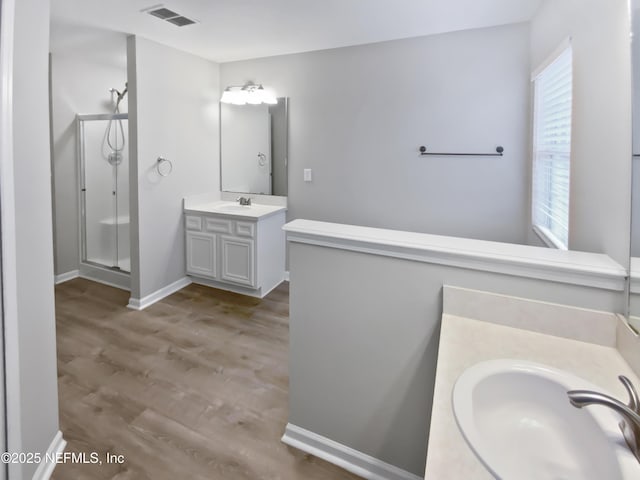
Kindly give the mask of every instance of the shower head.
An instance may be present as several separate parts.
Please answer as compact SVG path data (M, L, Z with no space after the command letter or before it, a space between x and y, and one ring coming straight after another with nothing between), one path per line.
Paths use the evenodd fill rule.
M127 93L128 89L128 82L125 83L125 88L122 93L118 93L118 102L122 100Z
M112 94L116 94L116 108L117 108L119 104L127 93L128 89L128 82L126 82L125 85L125 89L121 92L114 88L113 87L108 90Z

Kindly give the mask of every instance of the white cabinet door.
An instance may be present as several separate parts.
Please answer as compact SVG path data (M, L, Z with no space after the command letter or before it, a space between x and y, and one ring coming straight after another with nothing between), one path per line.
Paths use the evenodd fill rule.
M216 263L217 238L215 234L188 231L186 235L187 273L210 278L217 278Z
M256 280L254 260L254 241L251 239L239 238L235 237L221 236L222 263L221 276L221 280L227 281L256 288Z

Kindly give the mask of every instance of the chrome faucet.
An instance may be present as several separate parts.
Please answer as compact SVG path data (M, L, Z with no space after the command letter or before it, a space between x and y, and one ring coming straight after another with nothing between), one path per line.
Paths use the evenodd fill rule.
M238 201L240 205L245 206L250 206L251 204L251 198L249 197L239 197L235 200Z
M590 405L601 405L612 409L618 413L622 418L618 425L622 432L628 447L640 463L640 404L637 392L630 380L626 377L622 375L618 377L629 394L630 400L628 406L618 400L608 395L588 390L573 390L567 392L571 404L578 408Z

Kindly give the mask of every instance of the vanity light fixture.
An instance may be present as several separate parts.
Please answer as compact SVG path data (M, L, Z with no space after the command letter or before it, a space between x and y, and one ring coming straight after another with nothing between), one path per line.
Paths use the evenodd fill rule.
M232 86L226 87L220 101L223 103L238 105L253 104L251 105L268 104L272 105L277 104L277 98L271 93L265 90L261 84L255 84L252 82L248 82L242 86Z

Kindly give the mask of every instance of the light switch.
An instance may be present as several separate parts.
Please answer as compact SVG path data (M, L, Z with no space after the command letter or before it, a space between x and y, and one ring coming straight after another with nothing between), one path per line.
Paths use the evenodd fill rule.
M304 181L307 182L311 182L312 180L312 170L310 169L304 169Z

